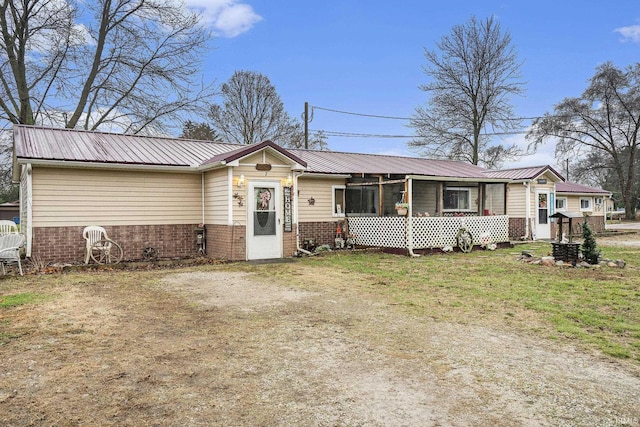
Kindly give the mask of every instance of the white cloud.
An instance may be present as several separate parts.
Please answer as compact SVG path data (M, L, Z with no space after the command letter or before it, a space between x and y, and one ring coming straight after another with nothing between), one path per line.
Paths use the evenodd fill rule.
M216 34L223 37L232 38L250 30L256 23L261 21L262 17L256 13L250 5L233 0L186 0L185 3L190 9L195 10L201 13L204 24L212 27Z
M623 38L622 41L640 42L640 25L631 25L633 26L621 27L616 29L613 31L621 34Z

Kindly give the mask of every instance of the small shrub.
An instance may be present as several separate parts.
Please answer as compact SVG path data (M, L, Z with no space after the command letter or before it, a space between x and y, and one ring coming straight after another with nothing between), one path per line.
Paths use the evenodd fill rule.
M598 264L601 253L600 249L597 248L596 241L594 234L589 225L586 216L585 220L582 226L582 233L583 241L581 251L582 249L583 259L590 264Z

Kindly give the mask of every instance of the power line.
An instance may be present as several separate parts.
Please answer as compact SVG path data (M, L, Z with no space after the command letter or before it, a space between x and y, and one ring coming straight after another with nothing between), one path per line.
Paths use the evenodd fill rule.
M388 119L397 120L411 120L413 117L405 117L382 115L366 113L362 113L340 110L324 107L312 105L311 108L320 110L341 114L351 115L358 116L374 118ZM535 120L544 118L544 116L533 116L531 117L526 117L506 118L500 120L507 121L514 121ZM553 117L567 117L565 116L550 116Z
M401 139L416 138L416 135L405 135L383 134L366 133L320 130L310 130L315 133L321 132L328 136L354 138L372 138ZM412 117L404 117L355 112L311 105L311 112L312 118L314 110L320 110L340 114L373 118L397 120L412 120ZM524 135L528 132L521 130L513 130L515 131L495 132L487 132L480 134L483 136L495 136ZM538 116L526 117L506 118L501 121L531 121L545 118L546 117L554 117L559 118L572 116L561 115L556 116Z
M404 135L382 134L361 133L351 132L336 131L322 130L310 130L310 132L318 133L321 132L326 136L343 137L377 138L387 138L391 139L395 138L399 139L414 138L418 135ZM510 132L499 132L481 133L481 135L486 136L499 136L514 135L525 134L528 132L522 131L514 131Z
M311 106L312 109L316 109L331 112L350 115L367 117L376 118L390 119L397 120L409 120L412 118L406 117L402 117L390 116L380 115L361 113L351 112L333 109L317 106Z

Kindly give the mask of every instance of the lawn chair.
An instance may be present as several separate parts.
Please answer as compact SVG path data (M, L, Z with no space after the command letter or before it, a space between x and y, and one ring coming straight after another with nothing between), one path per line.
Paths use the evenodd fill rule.
M17 263L19 268L20 275L22 276L23 272L21 264L20 249L25 243L25 236L17 233L0 235L0 262L2 265L3 276L6 272L5 265L12 263Z
M0 220L0 235L11 234L18 234L18 228L16 223L10 220Z
M104 228L99 226L86 226L83 231L83 236L86 241L86 245L85 264L88 264L90 259L93 259L96 263L101 264L118 263L122 260L123 254L122 248L114 241L109 238Z

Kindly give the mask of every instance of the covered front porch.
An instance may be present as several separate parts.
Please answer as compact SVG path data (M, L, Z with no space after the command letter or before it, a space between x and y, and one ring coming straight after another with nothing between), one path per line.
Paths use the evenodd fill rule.
M495 244L509 242L509 219L506 213L506 182L502 180L483 180L464 178L448 178L425 176L371 176L352 177L346 184L346 216L349 232L354 237L357 245L402 249L412 254L414 250L429 249L439 249L450 250L459 246L462 236L471 246L480 245L485 247Z

